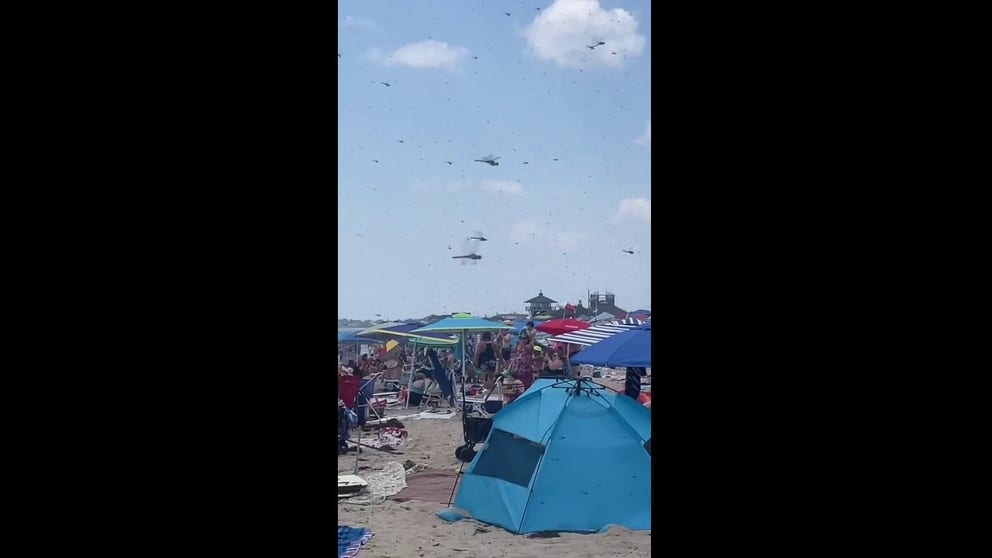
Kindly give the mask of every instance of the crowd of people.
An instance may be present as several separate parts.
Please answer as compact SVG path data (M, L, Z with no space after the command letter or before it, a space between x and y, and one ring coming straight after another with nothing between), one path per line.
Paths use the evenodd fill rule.
M504 404L510 403L527 390L539 376L572 376L564 348L560 346L552 347L540 342L533 321L528 321L524 329L515 334L510 330L488 331L466 338L466 381L492 390L500 383ZM455 354L458 349L412 349L407 345L400 348L387 359L377 355L364 354L357 360L351 359L344 363L339 363L339 375L356 375L366 384L371 384L370 389L385 389L389 387L386 373L395 370L398 379L400 370L405 368L412 376L407 397L410 405L419 405L425 396L436 373L446 374L453 384L459 379L462 364ZM640 379L644 374L643 368L635 371L628 370L627 393L636 399L640 390ZM396 391L408 386L396 385ZM380 380L377 387L374 378Z

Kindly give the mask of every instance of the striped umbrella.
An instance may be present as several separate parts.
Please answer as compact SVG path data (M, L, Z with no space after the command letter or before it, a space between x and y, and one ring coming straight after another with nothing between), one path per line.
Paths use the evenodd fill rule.
M551 341L561 342L589 346L619 333L630 330L643 324L641 321L633 318L626 318L628 319L592 326L584 330L575 331L552 337Z

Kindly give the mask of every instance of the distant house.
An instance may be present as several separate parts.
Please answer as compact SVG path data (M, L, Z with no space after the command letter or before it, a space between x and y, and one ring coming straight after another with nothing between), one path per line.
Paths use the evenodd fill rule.
M596 292L589 294L589 306L594 316L604 312L608 312L618 319L623 319L627 317L628 312L624 309L620 308L615 305L615 294L607 292L603 293Z
M525 308L532 316L545 315L550 314L553 310L552 305L558 302L543 295L543 291L539 291L539 295L524 302L529 305Z

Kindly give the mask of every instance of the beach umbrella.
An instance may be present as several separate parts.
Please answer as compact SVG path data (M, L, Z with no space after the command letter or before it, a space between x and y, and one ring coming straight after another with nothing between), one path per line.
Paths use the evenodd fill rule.
M356 334L360 336L364 335L367 333L375 331L381 329L386 329L397 326L402 325L407 322L383 322L361 330L357 331Z
M590 324L579 320L571 319L554 319L535 326L537 330L548 333L552 335L560 335L566 333L589 328Z
M462 352L461 367L462 401L465 399L465 372L467 357L465 353L465 340L469 332L476 332L513 329L511 327L498 322L482 319L467 313L457 313L449 317L413 330L411 333L420 333L443 332L456 333L460 335Z
M368 338L385 340L394 340L401 343L412 341L417 344L438 346L456 344L457 340L450 335L438 332L430 333L412 333L412 331L425 326L423 322L409 322L397 323L391 323L381 324L359 331L358 335Z
M563 342L587 346L593 345L616 334L635 328L646 323L635 319L628 319L621 321L616 321L604 324L594 325L588 328L567 333L552 337L551 341L556 342Z
M613 335L588 347L570 360L576 364L586 364L613 368L630 367L651 367L651 325L649 321L643 325Z

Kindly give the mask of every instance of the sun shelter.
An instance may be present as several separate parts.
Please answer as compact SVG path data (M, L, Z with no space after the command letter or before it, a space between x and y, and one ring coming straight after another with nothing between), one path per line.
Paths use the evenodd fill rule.
M585 379L539 379L524 394L493 417L489 437L465 471L454 505L479 521L502 527L514 533L553 532L598 532L610 525L619 525L635 531L651 528L650 497L651 490L650 411L633 400Z

